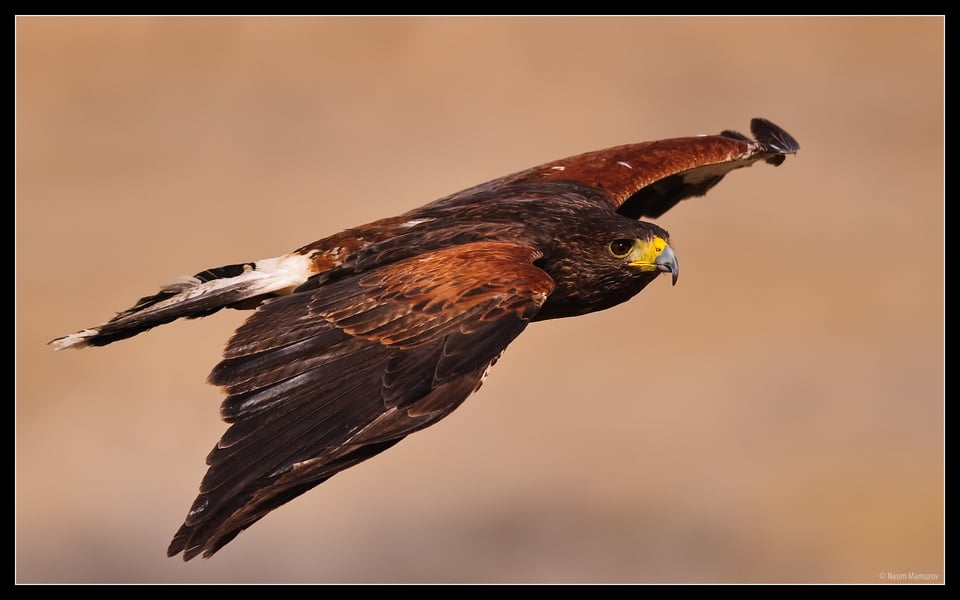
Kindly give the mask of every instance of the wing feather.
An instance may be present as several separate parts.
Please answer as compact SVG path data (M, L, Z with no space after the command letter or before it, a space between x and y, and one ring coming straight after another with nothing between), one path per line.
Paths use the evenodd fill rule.
M756 140L734 131L725 131L719 135L706 135L668 139L618 146L565 158L505 177L493 183L493 187L530 182L570 181L602 191L605 198L618 212L632 218L657 218L682 200L705 194L732 170L749 166L758 161L779 165L787 155L796 153L800 146L790 134L766 119L755 118L751 122L751 130Z
M183 552L185 560L202 553L208 557L272 509L305 492L341 470L377 454L409 434L446 416L477 388L486 370L528 323L553 289L553 280L532 263L541 255L527 246L501 242L480 242L436 251L297 292L264 302L234 335L209 380L228 391L220 412L231 425L207 458L209 469L201 484L200 493L168 550L170 556Z

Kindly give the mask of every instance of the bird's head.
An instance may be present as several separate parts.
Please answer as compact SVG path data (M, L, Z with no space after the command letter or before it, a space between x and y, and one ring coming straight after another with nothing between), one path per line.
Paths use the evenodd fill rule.
M554 279L556 287L538 315L538 320L579 315L612 307L633 297L662 273L669 273L675 285L679 272L678 259L669 244L669 233L652 223L617 217L606 223L596 223L564 238L556 240L552 253L536 263Z

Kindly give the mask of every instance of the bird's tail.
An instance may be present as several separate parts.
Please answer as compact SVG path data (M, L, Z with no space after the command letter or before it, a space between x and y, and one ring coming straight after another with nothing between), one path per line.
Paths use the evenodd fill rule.
M253 308L267 297L290 293L311 275L311 262L307 256L295 253L276 258L209 269L163 288L158 293L142 298L132 307L117 314L104 324L52 340L50 344L57 350L105 345L134 336L157 326L182 318L196 318L206 316L225 308Z

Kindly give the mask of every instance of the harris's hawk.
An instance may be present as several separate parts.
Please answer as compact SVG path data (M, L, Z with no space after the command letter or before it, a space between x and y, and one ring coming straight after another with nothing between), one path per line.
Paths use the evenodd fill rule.
M225 308L256 309L231 338L208 380L226 391L220 412L229 427L206 459L209 466L196 499L168 548L168 556L209 557L269 512L346 469L384 451L412 433L441 420L478 388L491 365L531 321L573 316L609 308L630 299L663 272L678 280L678 263L666 231L640 217L657 218L681 200L705 194L730 171L762 161L778 166L800 147L788 133L765 119L751 120L753 139L732 131L619 146L558 160L479 185L404 213L340 232L278 257L203 270L192 278L145 297L104 324L51 341L57 349L107 345L180 318L198 318Z

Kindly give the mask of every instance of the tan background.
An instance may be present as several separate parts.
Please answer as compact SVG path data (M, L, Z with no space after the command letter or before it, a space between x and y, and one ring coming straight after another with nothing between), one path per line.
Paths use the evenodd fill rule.
M16 578L17 582L879 582L911 572L943 576L944 314L944 21L940 18L21 18L17 20L16 377ZM196 493L206 453L225 428L218 416L219 391L203 383L241 312L178 323L111 347L55 354L47 340L100 322L176 276L234 262L274 256L344 228L402 211L485 180L556 158L622 143L747 127L752 116L765 116L792 132L803 149L776 170L764 164L732 174L706 198L687 201L658 221L671 232L684 271L675 289L664 277L631 302L600 314L533 325L511 346L481 391L448 419L265 517L210 560L167 559L164 550Z

